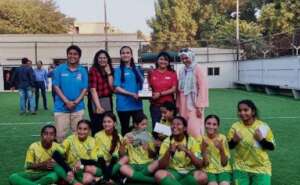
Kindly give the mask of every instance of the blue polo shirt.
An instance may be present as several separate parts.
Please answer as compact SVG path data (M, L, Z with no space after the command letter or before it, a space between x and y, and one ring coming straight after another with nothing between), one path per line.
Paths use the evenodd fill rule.
M132 69L127 67L124 68L125 80L122 84L121 79L121 71L120 67L119 67L115 69L114 74L114 86L116 87L120 87L126 90L127 91L134 93L138 93L139 87L136 81L136 78L134 73ZM116 93L116 107L117 111L134 111L143 109L142 100L135 100L133 97L124 95L122 94Z
M53 83L53 85L58 86L66 97L69 99L67 100L73 101L77 99L80 95L83 89L87 89L88 87L88 77L87 70L83 67L80 64L75 71L71 71L68 66L67 64L62 64L54 70ZM55 95L54 112L70 112L70 110L65 107L64 103L60 97ZM84 109L85 108L83 98L77 105L73 111L74 112L76 112Z

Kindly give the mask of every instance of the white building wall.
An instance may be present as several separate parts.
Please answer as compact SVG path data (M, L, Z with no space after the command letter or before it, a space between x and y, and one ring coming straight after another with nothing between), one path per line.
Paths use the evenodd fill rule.
M274 85L297 88L300 89L300 57L294 56L289 57L284 57L268 59L264 59L247 61L243 61L239 63L239 81L250 83Z

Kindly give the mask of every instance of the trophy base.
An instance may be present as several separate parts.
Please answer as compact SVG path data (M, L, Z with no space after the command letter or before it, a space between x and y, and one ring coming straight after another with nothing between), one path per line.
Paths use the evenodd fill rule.
M144 99L151 99L152 97L152 91L139 91L138 94L139 98Z

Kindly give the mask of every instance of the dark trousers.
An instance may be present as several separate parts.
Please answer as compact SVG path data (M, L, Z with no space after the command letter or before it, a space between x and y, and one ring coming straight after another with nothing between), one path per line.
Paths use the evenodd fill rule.
M152 126L153 130L155 126L155 123L160 122L161 118L161 115L160 106L151 104L150 107L150 111L152 122Z
M134 111L117 111L121 126L121 132L123 136L127 133L130 132L130 118L134 119L137 115L143 113L143 110L138 110Z
M38 81L36 82L35 91L36 105L35 109L38 110L39 102L39 92L41 89L41 92L43 100L43 105L45 110L49 109L47 107L46 91L45 83L42 81Z
M94 113L93 109L92 100L93 102L91 94L89 92L88 99L88 111L91 122L91 126L92 136L93 136L98 132L103 129L103 121L104 115L108 112L106 112L102 114L98 114ZM111 100L111 106L112 104L112 98Z

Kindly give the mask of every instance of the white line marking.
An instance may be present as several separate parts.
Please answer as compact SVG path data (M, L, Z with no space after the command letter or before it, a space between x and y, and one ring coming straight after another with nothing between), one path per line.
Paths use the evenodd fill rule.
M18 123L14 122L10 122L0 123L0 126L14 126L29 125L39 125L43 124L41 125L51 124L55 122L47 121L48 122L44 121L46 122L34 122L26 123L20 122Z

